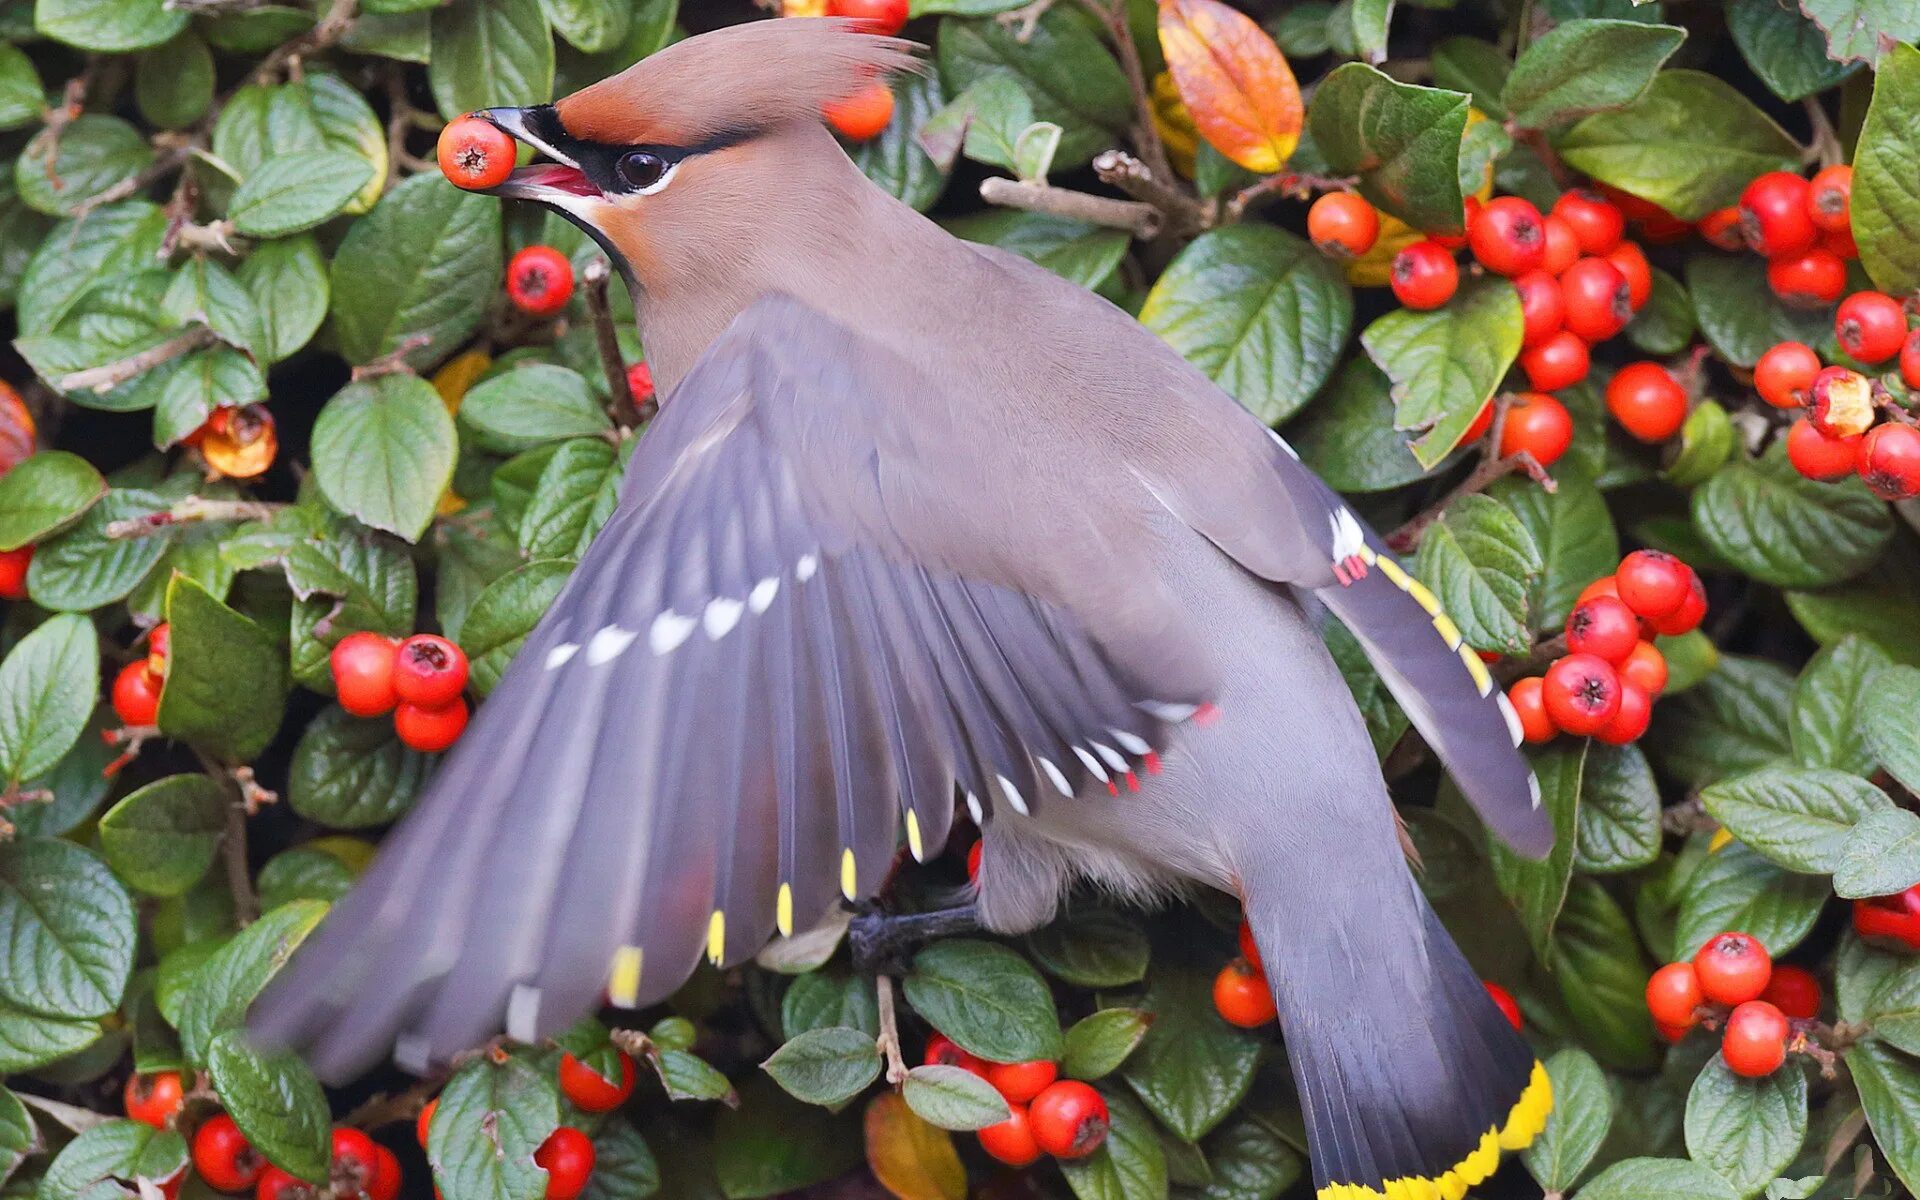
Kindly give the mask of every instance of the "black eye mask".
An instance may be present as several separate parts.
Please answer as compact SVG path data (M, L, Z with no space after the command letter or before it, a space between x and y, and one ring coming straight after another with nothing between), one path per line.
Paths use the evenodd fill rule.
M631 194L655 185L670 168L690 157L736 146L758 135L757 129L728 129L692 145L647 144L611 145L579 139L567 132L554 105L548 104L523 110L527 133L573 161L584 175L597 189L608 195Z

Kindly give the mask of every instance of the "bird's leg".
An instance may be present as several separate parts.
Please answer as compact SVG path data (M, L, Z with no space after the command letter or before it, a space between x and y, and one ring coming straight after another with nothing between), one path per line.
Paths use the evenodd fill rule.
M976 907L972 903L923 913L888 915L871 906L858 912L849 924L848 937L854 968L864 974L897 974L905 968L912 952L925 943L938 938L979 932L981 927Z

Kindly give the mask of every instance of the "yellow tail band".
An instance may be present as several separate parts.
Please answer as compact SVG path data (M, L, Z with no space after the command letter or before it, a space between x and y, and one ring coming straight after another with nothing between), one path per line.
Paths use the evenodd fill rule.
M1352 1184L1332 1184L1317 1190L1317 1200L1462 1200L1470 1189L1491 1176L1499 1164L1500 1152L1526 1149L1544 1128L1553 1104L1551 1081L1541 1063L1535 1060L1528 1083L1501 1126L1488 1129L1472 1152L1441 1175L1430 1177L1407 1177L1384 1182L1380 1187Z

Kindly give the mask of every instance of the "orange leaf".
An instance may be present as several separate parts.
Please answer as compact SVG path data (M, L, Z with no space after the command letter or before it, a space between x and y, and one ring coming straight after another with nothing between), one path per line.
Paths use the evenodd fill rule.
M874 1177L898 1200L965 1200L968 1191L965 1172L949 1134L931 1125L914 1114L900 1095L888 1092L875 1098L866 1110L864 1119L867 1160Z
M1273 173L1283 165L1296 147L1303 124L1303 106L1298 86L1286 58L1269 35L1250 18L1218 0L1159 0L1158 30L1168 69L1201 135L1228 159L1253 172Z
M14 466L35 452L36 426L33 417L16 391L4 382L0 382L0 476L4 476Z

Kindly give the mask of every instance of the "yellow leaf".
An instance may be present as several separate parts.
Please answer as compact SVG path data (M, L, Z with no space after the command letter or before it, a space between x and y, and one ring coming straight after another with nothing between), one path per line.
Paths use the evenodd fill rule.
M1174 170L1187 179L1194 178L1198 134L1193 121L1169 73L1161 72L1153 80L1152 101L1154 123Z
M898 1200L965 1200L968 1191L965 1172L949 1133L930 1125L912 1112L900 1094L885 1093L873 1100L866 1110L864 1122L868 1164L875 1178Z
M457 414L465 393L491 365L492 359L480 350L468 350L452 358L435 373L431 382L451 414Z
M1253 172L1276 173L1297 146L1303 122L1303 106L1299 88L1286 58L1270 36L1250 18L1218 0L1159 0L1158 30L1168 69L1200 135L1230 160Z

